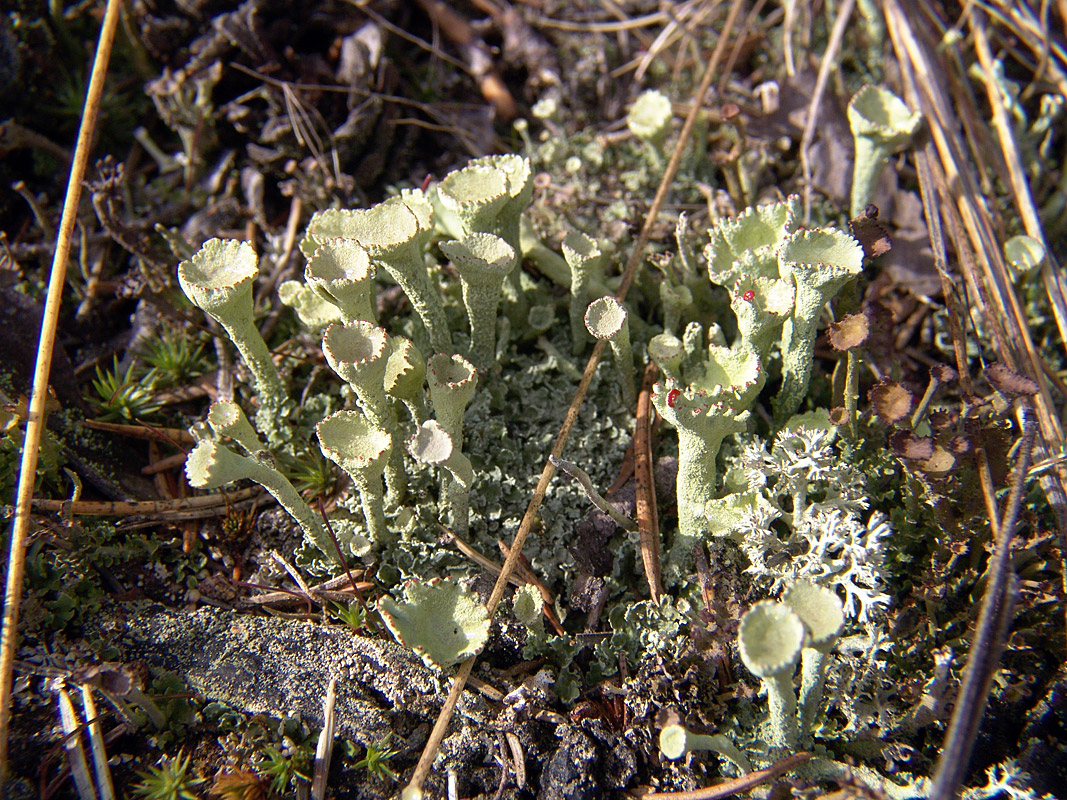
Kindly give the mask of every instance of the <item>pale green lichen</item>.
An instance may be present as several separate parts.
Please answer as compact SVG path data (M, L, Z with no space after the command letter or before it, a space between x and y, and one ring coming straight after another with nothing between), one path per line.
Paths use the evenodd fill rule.
M252 373L261 407L257 415L257 422L272 444L286 442L290 434L287 418L290 409L286 387L263 339L254 323L252 292L253 284L258 274L258 258L250 243L231 240L211 239L205 243L195 255L178 265L178 279L184 293L199 308L208 314L222 326Z
M725 397L694 389L682 389L673 379L653 386L652 401L659 415L678 431L678 476L676 482L678 517L678 530L665 562L665 582L676 583L683 578L682 573L689 563L692 547L699 542L704 528L703 515L705 502L717 493L717 459L720 446L725 437L745 430L749 412L732 406Z
M612 351L617 380L620 386L624 409L633 412L636 408L635 369L630 337L627 312L624 306L613 297L603 297L590 304L585 314L585 327L595 339L608 341Z
M408 451L417 462L442 468L448 472L452 481L446 482L447 500L452 510L454 528L456 533L463 537L468 536L469 526L469 497L474 478L473 470L469 459L457 450L450 435L436 420L430 420L423 423L408 442Z
M266 449L266 448L239 405L232 401L220 401L213 403L209 410L207 420L212 430L219 436L228 436L238 443L250 456Z
M802 652L801 685L799 697L799 728L802 736L809 737L822 704L825 676L828 657L844 626L845 620L842 602L833 591L806 581L798 581L790 586L783 594L781 600L804 624L806 631L805 643Z
M335 552L329 536L318 517L312 512L286 477L274 467L251 456L241 456L224 446L209 440L203 440L195 447L186 460L185 471L189 484L195 488L204 489L214 489L239 480L250 480L264 487L298 523L309 541L334 560Z
M471 326L470 360L480 369L488 368L496 351L497 312L504 282L517 264L516 252L503 238L487 233L472 233L461 240L440 243L441 250L452 262L461 278L463 299Z
M604 260L604 256L596 241L580 232L570 231L562 242L562 251L570 270L570 314L573 349L576 353L581 352L588 340L584 320L584 316L591 299L592 285L600 278Z
M749 208L735 218L718 220L708 232L709 243L704 250L710 281L718 285L730 288L742 277L778 277L777 249L798 227L799 197L792 196L785 201Z
M338 308L344 322L363 320L377 322L374 306L375 294L374 282L376 271L366 250L354 240L341 238L324 241L312 254L305 269L305 282L322 298Z
M663 149L670 131L673 113L670 99L657 90L647 90L637 97L627 114L627 126L632 134L645 143L649 157L654 167L658 169L662 167L664 154Z
M782 386L774 401L775 415L780 424L796 412L806 395L812 369L814 345L820 316L828 301L862 270L864 256L862 246L851 236L835 230L813 230L794 233L782 243L778 253L778 270L782 280L791 280L797 290L793 313L783 323L780 347L782 355Z
M716 735L695 734L679 724L664 726L659 735L659 748L664 757L673 760L679 760L692 751L708 750L718 753L732 762L742 774L751 772L752 768L748 759L726 736Z
M398 642L414 650L428 666L439 669L450 667L481 651L488 637L490 620L485 606L468 590L453 580L433 579L425 582L411 581L403 586L403 598L399 603L387 594L382 597L378 605L383 620Z
M339 411L322 420L316 428L322 454L338 465L349 475L359 492L369 537L379 549L396 539L387 528L383 510L382 476L392 451L392 436L386 431L376 427L363 415L354 411Z
M352 239L363 247L374 262L382 266L402 288L425 326L434 349L444 352L452 349L449 327L439 289L432 281L425 260L425 252L433 227L433 209L421 193L412 192L400 197L391 198L368 209L354 210L332 209L316 213L309 222L301 248L309 257L329 239Z
M922 118L920 114L913 112L894 94L880 87L866 85L854 95L848 105L847 113L855 145L853 177L850 202L850 216L856 219L872 200L881 174L891 154L906 145L918 131Z
M768 743L772 748L794 748L798 742L797 711L797 696L792 682L796 664L800 658L805 635L805 628L800 618L786 606L772 601L761 601L750 608L742 618L738 631L738 647L743 663L755 675L760 678L767 693L769 714L767 737Z

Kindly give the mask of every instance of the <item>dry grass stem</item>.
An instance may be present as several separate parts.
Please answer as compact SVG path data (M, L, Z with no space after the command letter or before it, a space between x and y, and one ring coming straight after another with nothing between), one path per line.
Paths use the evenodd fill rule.
M108 0L89 83L63 209L49 281L26 427L15 507L15 518L10 541L2 635L0 639L0 781L9 775L8 753L13 667L25 564L25 550L30 523L31 506L48 394L48 385L61 301L66 281L66 267L80 199L83 180L88 162L121 4L118 0Z

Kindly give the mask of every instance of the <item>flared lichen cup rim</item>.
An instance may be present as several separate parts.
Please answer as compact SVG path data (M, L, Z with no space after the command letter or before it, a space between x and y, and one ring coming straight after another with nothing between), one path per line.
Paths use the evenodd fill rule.
M685 353L684 344L681 339L669 332L663 332L652 337L648 342L647 349L650 357L658 364L662 362L669 362L683 357Z
M511 198L507 173L499 167L474 163L448 174L438 185L438 194L446 208L455 211L462 209L482 208L496 204L501 206Z
M428 364L428 376L432 385L453 390L469 387L477 380L477 370L468 360L457 354L449 355L441 352L430 357Z
M420 241L420 237L427 236L432 229L432 211L429 219L423 219L418 210L411 207L400 197L393 197L365 209L329 209L316 213L308 223L302 250L312 249L310 255L326 240L339 238L354 240L366 250L371 259L387 261L399 252Z
M309 283L320 283L328 287L339 284L343 286L360 284L375 277L377 273L366 249L355 240L337 237L323 241L312 254L305 269L305 280Z
M739 412L727 398L691 387L683 387L673 377L653 384L651 399L660 416L678 429L689 431L699 436L714 435L716 431L732 431L747 418L748 412Z
M248 477L246 458L211 440L201 440L186 458L185 469L186 478L190 486L200 489L214 489Z
M451 437L445 429L435 420L428 420L421 425L408 441L408 451L415 460L421 463L437 466L445 463L452 455L454 451L454 445Z
M243 418L243 411L235 401L217 400L209 408L207 419L210 427L217 432L223 432L231 428Z
M322 345L323 352L331 366L335 369L348 365L359 368L380 360L385 355L388 337L384 329L364 319L348 323L335 323L330 325L324 333Z
M742 661L751 672L761 678L770 678L793 670L800 656L805 636L805 627L800 618L785 605L771 601L761 601L750 608L742 618L738 631L738 645Z
M342 410L328 416L316 424L316 431L323 454L349 472L365 473L378 471L383 468L392 448L392 437L388 432L376 427L360 411Z
M840 275L855 275L861 273L864 256L862 246L855 238L839 230L828 229L826 230L808 230L797 232L786 239L781 245L778 252L779 263L783 276L798 273L797 267L804 267L801 271L816 276L824 273Z
M786 317L794 306L796 295L796 289L790 282L763 276L741 276L735 283L731 296L731 304L735 309L750 306L758 313L768 314L775 317Z
M412 341L402 336L388 336L385 373L383 383L386 393L396 397L411 398L423 387L426 371L426 361Z
M597 261L602 258L603 254L596 240L581 231L570 231L565 235L561 247L564 258L572 268L580 265L584 265Z
M717 220L708 231L709 242L704 248L709 278L714 283L719 283L725 279L735 279L746 273L757 274L761 268L773 270L776 249L798 227L799 195L790 195L783 200L747 208L736 216Z
M528 158L517 154L496 154L478 158L471 161L469 166L486 166L498 169L504 173L508 184L508 192L512 199L521 199L532 190L533 175L531 162Z
M627 324L628 314L623 304L613 297L606 296L598 299L588 305L584 318L586 327L590 334L596 338L610 340L619 335Z
M779 244L796 227L799 197L791 194L783 200L748 207L735 216L717 220L709 231L709 236L713 233L718 234L730 250L736 254L748 250L754 250Z
M178 267L179 284L186 295L197 307L210 313L218 311L230 304L247 296L250 303L252 285L258 274L258 257L250 242L214 238L205 242L192 257L181 262Z
M853 134L859 136L872 136L889 141L891 147L893 142L902 144L916 133L921 122L921 114L910 110L902 100L890 91L878 86L868 84L860 89L848 103L847 114Z
M750 348L733 348L725 346L711 345L708 349L708 357L704 364L704 372L702 378L693 385L704 392L711 398L744 397L747 391L756 386L762 373L763 367L758 353Z
M463 280L479 284L502 282L515 266L517 259L514 248L503 239L491 233L481 232L473 232L462 239L442 242L440 247L445 256L451 261Z
M845 618L842 600L830 589L814 584L809 581L796 581L782 594L782 602L798 616L807 628L810 646L823 647L833 642L840 634L844 626Z

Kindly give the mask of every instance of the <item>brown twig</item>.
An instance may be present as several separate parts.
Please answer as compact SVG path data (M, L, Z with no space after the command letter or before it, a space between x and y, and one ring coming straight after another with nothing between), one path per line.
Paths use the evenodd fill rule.
M83 180L89 157L121 4L119 0L108 0L94 59L63 208L49 282L35 368L21 461L14 522L10 542L2 634L0 638L0 781L9 777L8 739L12 710L11 698L14 657L25 564L25 552L31 519L31 501L36 480L40 442L43 431L45 406L60 307L65 283L70 242L76 221Z
M468 62L469 71L478 83L483 97L493 105L498 118L507 123L519 116L518 106L495 66L490 48L475 32L467 20L441 0L417 0L419 4L444 36L460 48Z
M263 491L257 486L236 491L226 495L215 493L171 500L155 501L81 501L33 499L33 507L44 511L66 513L89 516L135 516L150 515L163 517L178 516L188 519L189 512L209 512L198 516L205 516L226 505L227 501L233 503L251 499Z
M651 453L651 392L658 370L654 362L650 361L645 369L637 405L634 436L634 472L636 488L635 502L640 541L641 556L652 602L657 603L663 591L661 579L661 557L657 505Z
M668 163L637 240L631 252L616 297L621 301L625 298L652 235L656 219L680 165L686 144L691 138L700 108L721 62L732 31L743 6L742 0L733 0L723 28L694 97L690 112L684 123L676 146ZM477 658L471 656L460 666L441 710L410 779L402 794L403 800L415 800L422 797L422 785L431 767L463 689ZM502 598L509 579L517 564L525 541L531 530L539 508L556 469L547 460L512 543L511 550L487 604L491 616ZM605 340L599 340L595 345L552 449L552 454L561 457L605 347Z
M810 760L814 755L809 752L801 752L786 757L767 768L749 773L740 777L715 784L701 789L683 792L651 793L640 795L641 800L720 800L744 792L793 770Z
M90 420L84 420L80 423L88 428L105 432L113 433L130 438L165 441L178 446L191 446L196 444L196 439L187 430L149 426L145 424L131 425Z
M349 585L350 578L346 575L341 575L309 588L309 593L312 597L335 600L338 595L342 595L342 588ZM253 596L244 599L244 602L255 605L265 605L292 602L304 599L302 595L291 590L276 589L263 595ZM374 584L369 582L361 582L352 585L358 586L362 590L369 591L374 588ZM243 583L242 585L258 589L272 589L275 587L265 587L257 584Z

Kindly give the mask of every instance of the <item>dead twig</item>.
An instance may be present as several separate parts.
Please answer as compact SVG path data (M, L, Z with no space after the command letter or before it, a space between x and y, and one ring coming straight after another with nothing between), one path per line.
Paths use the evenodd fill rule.
M659 369L651 360L645 369L637 405L634 438L634 472L636 488L635 501L642 560L652 602L658 603L663 591L661 579L661 554L657 505L651 453L651 391Z
M809 752L801 752L789 756L764 769L752 772L737 778L721 782L701 789L685 792L650 793L636 795L643 800L720 800L746 791L789 772L810 760L814 755Z
M261 493L262 489L257 486L236 491L229 494L214 493L192 497L160 501L82 501L33 499L32 506L43 511L90 516L151 516L188 519L209 516L225 506L227 502L234 503L251 499Z
M108 0L96 51L64 203L47 293L29 406L15 508L15 518L10 540L2 635L0 639L0 781L9 777L8 740L12 710L11 701L13 666L25 563L25 553L31 518L31 502L36 478L40 444L45 418L45 408L59 313L65 283L70 242L75 226L83 181L89 157L121 4L118 0Z
M508 123L519 115L518 106L495 66L490 48L474 31L469 22L441 0L418 0L419 4L442 33L462 51L467 61L470 74L474 77L485 100L492 104L499 119Z

